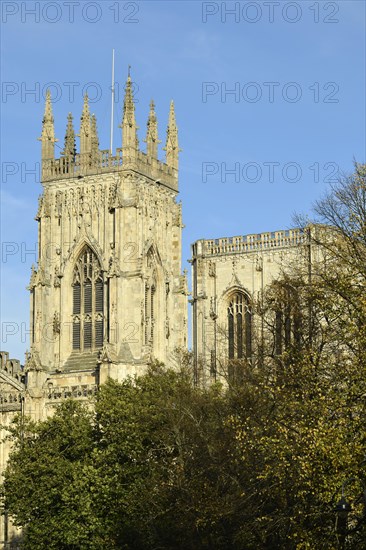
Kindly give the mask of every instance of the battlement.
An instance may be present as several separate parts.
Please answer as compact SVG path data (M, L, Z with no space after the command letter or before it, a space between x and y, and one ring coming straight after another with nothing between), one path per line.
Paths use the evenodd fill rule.
M72 160L65 157L44 160L42 164L42 182L73 178L79 178L88 175L101 174L113 172L120 172L126 169L131 170L136 170L141 174L155 180L159 180L163 184L175 191L178 192L178 173L174 168L157 159L149 157L147 154L141 151L134 151L135 154L127 156L124 152L122 148L116 148L116 155L112 155L109 150L99 150L93 156L91 153L75 154Z
M9 353L5 351L0 351L0 369L20 382L21 382L24 375L23 369L21 365L19 360L15 359L9 358Z
M115 153L109 150L100 150L96 117L90 114L88 96L85 94L83 109L81 116L79 133L75 134L72 113L68 115L64 144L60 158L55 158L55 143L58 141L55 136L54 121L50 90L47 91L45 110L42 125L42 134L39 139L42 144L42 183L62 179L79 178L87 175L121 171L125 169L134 170L139 173L153 179L177 192L178 188L178 160L180 149L178 143L178 130L175 118L174 102L170 103L169 117L166 136L165 151L165 162L158 160L158 148L160 141L158 137L158 128L154 101L150 102L150 110L147 122L146 143L146 152L140 151L137 133L138 128L135 118L135 107L132 89L132 82L129 75L126 85L122 121L120 126L122 130L122 147L116 149ZM80 137L80 148L78 153L76 146L76 136Z
M192 246L192 253L193 257L202 256L210 256L241 253L248 253L263 250L267 250L292 247L304 244L307 240L307 233L302 229L293 229L289 230L284 230L239 236L228 237L216 239L198 240Z

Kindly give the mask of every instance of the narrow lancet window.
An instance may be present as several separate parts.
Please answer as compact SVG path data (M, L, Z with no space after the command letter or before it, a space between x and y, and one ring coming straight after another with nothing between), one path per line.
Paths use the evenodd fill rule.
M154 272L149 281L145 283L145 303L144 307L145 323L145 345L152 345L154 342L155 318L156 314L155 308L156 294L156 277Z

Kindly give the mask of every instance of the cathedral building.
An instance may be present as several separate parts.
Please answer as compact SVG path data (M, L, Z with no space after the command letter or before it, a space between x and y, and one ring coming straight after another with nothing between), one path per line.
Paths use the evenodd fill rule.
M99 149L96 119L90 115L87 96L85 97L79 132L80 152L76 152L72 114L68 116L64 146L61 157L56 159L54 153L55 135L50 94L47 95L41 139L42 151L42 180L43 190L36 218L38 222L39 257L37 267L33 270L29 288L31 296L31 350L25 370L43 372L44 383L52 372L52 389L79 384L95 387L111 376L119 380L138 373L151 357L167 363L175 348L187 345L186 295L187 291L186 278L181 273L181 240L182 220L181 205L176 202L178 191L178 136L173 102L170 107L166 146L166 163L158 161L158 131L154 105L151 101L146 136L146 153L139 148L131 79L128 76L122 121L122 147L113 152ZM40 387L39 375L35 383Z
M0 360L2 437L16 413L27 414L35 420L46 418L60 401L69 397L83 399L93 396L108 377L122 381L126 376L141 374L152 359L174 366L176 348L188 348L187 333L188 292L186 274L181 271L181 233L183 227L181 205L178 201L178 134L173 101L170 106L165 148L165 162L158 160L158 127L153 100L150 105L144 153L139 146L131 79L129 75L126 85L121 127L123 145L115 151L99 149L96 117L90 113L86 95L77 136L80 144L78 153L72 114L68 116L65 139L60 158L55 158L55 133L51 97L47 92L41 137L43 193L40 197L37 214L39 255L37 266L33 266L29 285L31 340L24 367L1 351ZM254 334L257 329L252 302L279 273L290 258L309 249L306 233L296 229L228 238L198 240L192 246L192 339L196 383L209 383L219 377L218 358L234 359L251 358ZM4 515L0 522L0 540L5 544L14 530ZM9 453L9 442L0 444L0 469L4 469Z
M304 230L295 229L226 238L197 240L192 246L192 302L193 310L192 323L195 376L197 382L206 384L227 377L230 360L242 359L251 360L258 342L265 336L265 330L260 319L255 317L254 304L261 300L265 291L274 279L279 278L294 261L305 268L319 258L319 249L313 244L312 237L315 227Z
M93 395L99 386L110 377L121 380L130 375L142 374L152 358L171 365L177 348L187 348L187 279L181 268L181 248L182 216L181 205L178 201L178 134L173 101L170 106L165 148L165 163L158 160L158 128L154 102L151 102L146 135L146 152L141 151L138 140L131 76L126 83L122 122L122 146L114 151L99 149L96 117L90 114L87 95L85 96L78 135L80 145L78 153L72 114L68 116L65 139L60 158L55 158L55 135L51 96L47 93L41 137L43 193L40 197L36 219L38 223L38 265L33 267L29 286L31 341L24 368L4 352L0 352L0 374L1 380L0 409L4 434L14 415L20 412L38 421L51 414L55 404L68 397L84 399ZM7 516L0 521L0 540L5 544L10 535ZM9 443L1 443L0 448L0 469L4 469L9 453Z

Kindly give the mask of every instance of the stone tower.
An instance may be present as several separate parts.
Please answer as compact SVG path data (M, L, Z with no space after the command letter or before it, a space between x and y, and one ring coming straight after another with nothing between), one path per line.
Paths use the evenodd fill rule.
M126 82L122 122L122 147L113 152L99 149L96 118L90 114L87 95L84 100L79 133L80 149L77 153L73 116L69 113L64 143L60 158L55 158L55 133L50 92L47 93L41 140L42 150L42 193L37 214L39 254L37 267L33 267L29 288L31 300L31 350L27 358L28 390L34 399L40 397L38 414L33 398L31 407L35 417L42 417L44 389L48 387L50 396L58 388L83 387L88 392L110 376L120 380L128 375L141 373L151 358L155 358L169 364L176 347L187 347L186 276L181 274L181 236L182 224L181 205L176 202L178 191L178 135L173 102L170 107L164 162L158 160L158 129L154 103L151 101L146 134L146 152L142 152L139 146L131 77Z

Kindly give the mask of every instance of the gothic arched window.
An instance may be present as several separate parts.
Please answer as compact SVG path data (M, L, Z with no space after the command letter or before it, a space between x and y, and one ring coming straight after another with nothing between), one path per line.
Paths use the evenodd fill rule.
M74 269L73 278L73 349L83 351L93 350L102 348L103 344L104 324L104 279L100 264L96 255L89 247L85 247L79 256Z
M276 355L281 355L283 351L287 349L293 344L299 347L301 336L301 315L299 303L299 297L295 289L287 285L285 285L277 290L277 298L275 304L275 314L274 347Z
M241 292L236 292L229 297L227 312L228 318L228 355L229 359L240 359L245 357L248 358L252 355L252 313L248 296Z

